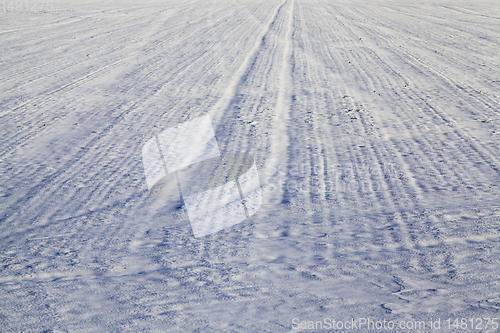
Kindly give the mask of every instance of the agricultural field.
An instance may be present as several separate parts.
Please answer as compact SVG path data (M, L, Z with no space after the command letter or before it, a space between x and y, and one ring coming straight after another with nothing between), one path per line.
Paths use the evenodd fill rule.
M17 1L3 0L0 15L0 322L2 332L280 332L301 331L498 332L500 320L500 5L497 0L399 0L145 0ZM195 238L183 198L178 192L163 201L151 196L146 182L143 147L152 138L166 130L208 115L220 153L243 153L253 157L260 185L261 207L244 221L208 235ZM210 172L199 176L210 181Z

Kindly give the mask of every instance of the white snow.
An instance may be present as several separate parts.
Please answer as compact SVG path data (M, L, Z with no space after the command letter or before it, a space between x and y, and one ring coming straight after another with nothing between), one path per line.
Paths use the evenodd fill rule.
M298 322L368 318L399 323L425 321L423 331L456 331L447 320L466 319L466 331L498 332L485 318L500 318L500 4L495 0L394 1L390 0L229 0L63 1L33 2L4 0L0 13L0 329L6 332L85 332L132 331L275 332L298 331ZM146 178L142 157L148 141L162 132L203 116L209 115L220 153L240 152L252 156L260 179L262 207L246 220L208 236L194 238L184 200L177 194L157 201L147 189L159 176L153 172ZM430 322L440 319L441 330L431 329ZM210 132L192 138L207 143ZM189 158L196 152L179 150Z

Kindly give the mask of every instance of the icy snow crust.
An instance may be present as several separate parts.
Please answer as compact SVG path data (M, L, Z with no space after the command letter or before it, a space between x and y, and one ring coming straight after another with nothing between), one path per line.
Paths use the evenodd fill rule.
M500 46L500 7L497 1L331 1L325 0L205 1L71 1L53 0L51 10L17 10L15 5L0 12L0 326L2 331L63 331L283 332L295 329L294 321L349 320L353 318L400 321L500 316ZM170 127L209 114L221 153L238 152L254 156L262 191L262 208L247 220L207 237L194 238L182 198L173 191L169 200L158 200L149 195L141 152L148 140Z

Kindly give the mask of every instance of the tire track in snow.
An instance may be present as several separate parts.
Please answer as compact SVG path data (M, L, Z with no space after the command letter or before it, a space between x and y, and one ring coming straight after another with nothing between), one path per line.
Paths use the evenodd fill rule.
M473 213L460 219L445 211L404 211L405 200L413 194L404 181L387 181L384 191L387 199L354 193L337 197L352 210L337 212L335 203L325 202L324 193L303 198L285 194L291 205L280 205L282 214L264 216L273 223L251 226L243 224L204 240L192 239L187 220L164 211L146 214L153 206L148 200L142 179L135 183L143 190L124 188L125 172L134 171L133 178L142 178L140 157L132 161L125 154L139 150L146 137L168 124L182 121L181 116L199 116L210 101L193 110L185 108L193 104L193 93L207 82L203 73L208 56L200 61L200 82L181 86L191 90L178 96L172 85L180 84L192 76L180 71L179 79L170 85L147 73L162 66L143 66L125 85L137 79L144 92L169 90L176 106L161 114L145 107L145 103L154 104L162 99L132 99L137 105L122 103L124 108L133 107L102 140L89 147L95 151L71 157L73 168L49 185L48 192L39 191L40 198L28 198L15 220L2 220L2 230L17 229L8 240L9 258L22 259L11 266L24 266L19 274L8 268L0 281L13 282L5 299L7 304L25 304L33 299L26 291L39 291L35 305L16 311L26 327L40 319L33 313L46 313L45 304L55 310L41 320L50 324L62 322L84 331L96 325L81 317L115 323L129 322L131 314L146 331L150 322L168 320L178 330L187 331L199 329L190 325L192 320L189 310L205 310L206 317L197 321L218 328L222 317L213 318L213 308L234 309L227 317L232 328L244 330L231 315L260 307L275 317L277 308L281 317L289 318L291 311L302 316L331 308L342 314L365 313L369 308L375 316L378 303L400 316L425 316L429 311L464 310L475 315L479 314L474 308L495 291L498 250L492 230L497 230L498 218L485 223ZM357 41L344 43L331 53L324 46L334 44L314 27L346 34L338 22L327 27L333 20L311 1L303 7L295 0L293 17L304 18L303 25L294 24L292 58L289 65L292 79L291 106L286 109L286 94L281 91L285 104L282 108L293 126L287 127L288 154L282 162L304 161L314 164L310 156L323 155L332 156L332 163L382 161L378 164L398 161L393 156L395 150L411 165L428 165L440 182L451 176L462 182L459 170L436 162L446 156L443 143L450 139L458 146L464 144L450 131L437 129L444 122L430 112L419 109L423 103L416 89L398 94L405 101L395 110L380 110L378 121L388 119L401 134L370 129L370 114L375 114L374 105L394 102L388 97L373 99L356 91L357 86L376 85L395 90L401 79L390 79L394 72L381 65L388 58L373 59L367 49L347 59L368 63L364 66L348 67L344 48L362 45ZM254 76L239 90L255 113L271 103L259 99L261 91L251 90L258 83L274 84L273 76L281 78L282 44L271 38L283 35L287 15L284 9L248 71ZM87 212L87 219L51 220L51 224L40 228L32 217L39 211L57 210L60 218L86 207L84 201L90 201L96 211ZM70 178L81 174L83 169L92 175L103 173L94 193L76 190L72 192L57 191L56 185L75 185ZM379 288L380 294L351 295L353 290L363 289L369 281ZM24 220L34 225L30 235L49 240L31 239L18 228ZM308 26L310 35L304 34L304 53L294 47L300 43L296 34ZM44 196L57 193L70 196L61 203L52 203ZM411 160L407 155L415 139L423 143L416 150L420 155ZM91 312L97 299L111 312ZM377 213L386 203L397 206L397 212ZM419 116L425 117L429 126L413 127ZM37 261L50 266L41 272L31 268ZM342 88L356 70L355 84ZM75 231L74 237L58 237L65 230ZM223 90L214 84L208 88L215 95ZM144 232L143 238L130 239L138 229ZM458 148L447 162L463 155ZM251 114L262 124L267 116ZM331 176L324 174L315 179L326 182ZM80 198L73 208L60 208ZM255 329L271 330L268 322ZM64 249L76 250L81 256L66 253ZM135 94L136 90L123 89L122 94ZM100 162L112 165L105 172ZM154 225L151 220L160 220L166 225ZM365 208L371 204L375 206L372 213ZM138 260L140 256L149 258L147 263ZM287 224L283 233L277 225ZM300 8L312 8L306 15ZM114 201L124 197L134 201ZM434 183L430 176L423 183ZM413 115L403 113L411 107ZM158 56L147 58L157 63ZM64 160L61 169L70 166ZM276 331L290 326L287 322ZM362 76L372 70L370 78ZM304 73L309 79L299 79ZM354 281L345 285L340 281Z
M261 49L264 40L266 36L270 31L272 26L276 19L282 7L286 4L287 0L286 0L278 6L270 16L270 18L264 28L258 35L251 50L246 54L244 60L234 74L233 78L229 83L224 93L216 104L211 109L209 112L213 125L217 126L223 123L223 118L226 114L227 110L233 101L234 101L241 83L244 82L248 74L252 67L254 61Z
M290 122L290 108L292 100L292 92L293 87L289 84L292 82L290 63L293 52L292 36L295 0L291 0L289 5L284 40L280 43L283 48L283 52L280 66L278 82L278 92L275 110L276 117L273 120L271 129L272 133L270 140L271 145L269 154L266 163L266 167L278 169L280 164L289 160L288 156L291 154L290 149L290 142L287 131L292 124ZM286 192L282 194L278 191L276 193L281 197L264 197L262 201L273 202L284 199L283 196ZM277 186L281 189L281 183Z

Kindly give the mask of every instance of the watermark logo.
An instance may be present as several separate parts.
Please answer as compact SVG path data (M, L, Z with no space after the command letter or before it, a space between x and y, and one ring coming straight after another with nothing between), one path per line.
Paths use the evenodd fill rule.
M262 204L261 190L258 173L252 156L241 153L229 153L221 154L209 116L207 115L189 121L163 131L155 137L147 141L142 150L142 156L147 186L151 196L160 200L167 200L172 193L178 191L183 199L195 238L211 234L229 227L241 222L257 212Z
M2 0L2 7L4 12L40 12L53 11L53 5L47 0Z

